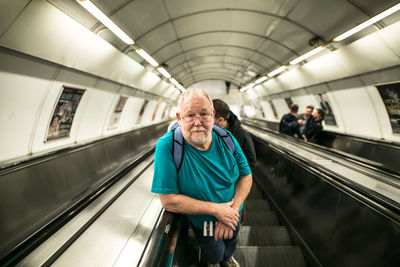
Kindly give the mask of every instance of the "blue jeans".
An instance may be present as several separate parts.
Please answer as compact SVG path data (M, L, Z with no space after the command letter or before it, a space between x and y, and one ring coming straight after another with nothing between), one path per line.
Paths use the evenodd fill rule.
M231 258L236 248L238 234L240 227L240 219L235 231L233 232L233 236L231 239L227 239L215 241L214 236L203 236L203 229L193 227L195 235L203 254L206 259L208 263L213 264L219 263L219 262L227 260Z

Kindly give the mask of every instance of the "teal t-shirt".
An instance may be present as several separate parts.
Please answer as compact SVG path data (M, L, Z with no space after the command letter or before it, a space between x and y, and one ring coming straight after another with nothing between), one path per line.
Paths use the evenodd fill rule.
M184 149L184 156L178 173L174 163L172 152L172 145L173 135L171 130L158 140L156 148L154 163L154 174L151 192L155 193L164 194L176 194L180 193L196 199L218 203L229 202L233 198L235 190L235 184L239 177L249 175L251 171L246 158L236 139L227 131L233 139L235 146L235 154L231 153L221 138L212 130L212 143L210 148L206 151L199 150L189 144L185 140ZM205 215L188 215L191 222L198 228L203 228L203 221L216 221L216 217Z

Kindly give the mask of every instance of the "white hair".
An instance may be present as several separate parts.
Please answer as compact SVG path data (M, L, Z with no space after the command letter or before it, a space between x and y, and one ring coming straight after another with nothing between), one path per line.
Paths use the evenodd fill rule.
M213 109L213 103L210 97L206 92L205 90L198 88L191 88L189 89L188 89L180 95L179 99L178 100L178 107L180 108L182 103L184 102L186 98L189 98L195 96L203 97L207 99L210 103Z

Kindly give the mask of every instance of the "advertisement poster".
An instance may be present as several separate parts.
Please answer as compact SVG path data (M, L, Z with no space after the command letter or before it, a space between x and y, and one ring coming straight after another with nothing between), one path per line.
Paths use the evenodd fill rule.
M386 108L390 121L393 133L395 133L399 134L400 132L400 83L396 83L392 84L388 84L384 85L376 86L381 96Z
M270 100L268 101L270 105L275 119L279 119L278 116L275 106L272 101L273 100Z
M108 128L109 130L114 129L116 129L118 126L121 114L126 103L128 99L128 97L120 96L119 100L115 108L110 120L109 128Z
M321 93L317 95L316 96L317 102L318 102L321 108L325 113L325 119L324 117L325 124L330 125L337 125L336 122L333 111L332 111L329 99L326 93Z
M157 106L156 107L153 113L152 117L152 121L154 121L157 113L157 111L159 108L161 101L162 100L158 100Z
M85 91L86 90L64 87L54 111L50 122L46 140L47 141L60 138L69 136L73 121L76 110Z
M143 103L143 104L141 108L137 119L136 124L139 124L141 122L144 112L144 111L146 107L149 102L149 100L145 100Z
M161 119L165 119L166 115L169 114L169 110L171 109L171 105L165 105L162 115Z
M251 103L253 107L256 112L256 114L260 114L263 119L265 116L265 114L261 106L257 101L253 100L252 99Z

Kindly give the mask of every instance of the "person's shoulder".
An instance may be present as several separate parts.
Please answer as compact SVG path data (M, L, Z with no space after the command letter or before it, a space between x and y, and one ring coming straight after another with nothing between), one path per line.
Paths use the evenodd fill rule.
M173 131L169 131L160 138L157 143L157 146L170 146L172 145L173 135Z

